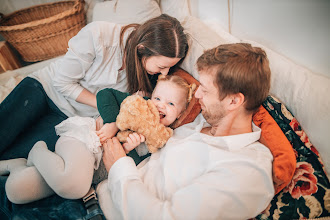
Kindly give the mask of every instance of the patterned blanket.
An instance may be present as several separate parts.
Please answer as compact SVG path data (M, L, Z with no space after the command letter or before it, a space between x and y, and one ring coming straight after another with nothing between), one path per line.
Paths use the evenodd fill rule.
M297 163L294 175L290 183L279 193L275 196L265 211L256 217L255 219L261 220L276 219L282 220L295 219L314 219L316 218L329 219L330 215L330 184L321 158L317 150L309 140L306 134L295 117L288 111L284 104L272 96L268 96L267 100L262 104L274 119L277 123L291 144L296 155Z

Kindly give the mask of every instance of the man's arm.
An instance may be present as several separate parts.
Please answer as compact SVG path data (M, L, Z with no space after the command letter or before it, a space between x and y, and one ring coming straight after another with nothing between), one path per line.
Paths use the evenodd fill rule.
M230 185L218 183L228 181L221 181L221 176L217 176L213 173L207 173L199 177L192 182L181 188L175 192L168 198L159 198L146 187L139 175L133 161L128 162L129 158L123 158L118 160L115 166L121 167L116 169L121 171L120 175L117 170L115 175L110 171L108 182L108 187L110 191L112 200L123 216L127 219L162 219L248 219L254 217L263 211L267 206L273 196L271 190L267 190L262 186L256 187L254 183L252 184L245 180L239 179L240 183L236 183L244 185L237 189L231 189ZM234 181L227 184L235 185ZM230 175L239 175L233 173ZM125 210L131 210L126 213Z
M187 174L182 173L182 176L175 181L173 187L167 186L163 193L159 193L159 189L149 186L156 184L165 185L170 183L160 183L156 181L163 181L156 177L151 180L156 182L154 183L145 184L146 179L142 179L139 172L132 159L128 157L120 156L113 159L111 163L104 162L109 173L108 186L110 197L116 208L125 219L247 219L255 216L264 210L271 200L274 192L271 177L267 172L261 170L259 166L250 162L236 163L231 164L230 167L216 166L194 177L189 181L183 183L181 178L187 178ZM111 150L115 152L122 148L120 144L114 142L109 144L111 149L116 144L118 146ZM169 175L164 172L157 175ZM113 155L119 155L115 153Z

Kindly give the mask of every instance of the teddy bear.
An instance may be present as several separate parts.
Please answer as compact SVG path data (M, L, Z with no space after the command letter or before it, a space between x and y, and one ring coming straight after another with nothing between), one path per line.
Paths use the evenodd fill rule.
M146 100L138 95L131 95L126 98L121 104L120 111L119 115L117 116L116 123L120 131L118 132L117 137L120 142L126 142L126 139L130 133L136 132L143 135L146 139L146 144L150 153L155 153L158 149L163 147L167 141L173 134L173 130L169 127L167 127L160 123L160 119L159 112L154 104L151 100Z

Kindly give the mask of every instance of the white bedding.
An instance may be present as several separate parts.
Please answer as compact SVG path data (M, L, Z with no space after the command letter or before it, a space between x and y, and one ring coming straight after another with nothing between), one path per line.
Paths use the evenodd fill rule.
M39 69L47 65L51 62L59 58L55 58L51 59L29 65L15 70L11 70L0 74L0 104L4 99L17 84L25 77L30 73Z
M24 77L21 75L11 76L11 75L7 77L0 77L0 101L1 103L4 99L12 90Z

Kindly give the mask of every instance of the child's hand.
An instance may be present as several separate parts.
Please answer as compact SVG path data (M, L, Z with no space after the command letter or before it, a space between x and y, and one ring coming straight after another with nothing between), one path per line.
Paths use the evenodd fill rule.
M114 137L118 131L119 130L115 122L111 123L107 123L102 126L99 131L96 131L96 133L99 137L100 138L100 142L103 143L108 139L110 139Z
M96 120L96 131L99 131L103 125L103 120L101 116L99 116Z
M141 134L135 133L130 134L127 138L127 142L123 144L124 149L127 155L127 153L128 153L142 143L145 142L145 137Z

